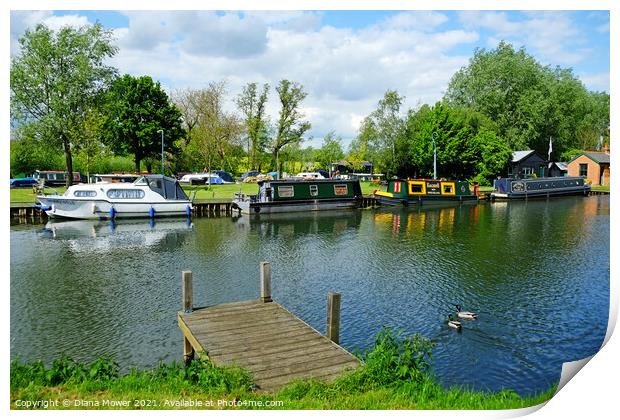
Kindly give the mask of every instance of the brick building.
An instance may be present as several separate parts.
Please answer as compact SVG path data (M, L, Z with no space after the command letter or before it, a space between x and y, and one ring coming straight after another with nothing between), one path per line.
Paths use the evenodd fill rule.
M610 157L609 153L603 152L584 151L568 163L568 176L584 176L594 186L610 186Z

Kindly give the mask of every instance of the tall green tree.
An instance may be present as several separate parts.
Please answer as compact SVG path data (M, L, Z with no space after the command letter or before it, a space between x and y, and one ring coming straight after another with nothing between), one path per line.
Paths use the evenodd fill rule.
M433 135L435 135L437 151L437 176L458 179L476 179L486 184L493 177L501 173L510 159L511 151L503 138L497 137L495 124L482 114L469 108L458 108L439 102L433 107L424 106L417 112L409 112L406 125L406 136L410 144L410 157L415 176L429 177L433 175Z
M80 132L77 128L81 125L84 116L94 105L102 92L117 73L113 67L106 65L105 61L116 53L117 49L112 43L112 32L104 30L100 24L85 26L78 28L64 27L56 32L39 23L34 30L27 30L19 40L20 51L11 61L10 79L11 93L11 119L15 126L31 126L39 139L64 151L67 172L73 173L72 145L79 141ZM71 185L73 177L67 176L67 186Z
M303 135L312 127L309 122L304 120L304 116L300 109L302 101L306 98L307 94L300 84L283 79L276 88L278 94L281 107L274 137L270 147L274 164L275 162L276 171L280 173L279 154L282 148L291 143L300 143L303 139Z
M404 120L400 113L400 109L405 98L399 95L397 91L388 89L385 93L383 98L379 101L376 109L361 122L359 138L364 139L371 147L374 151L375 166L381 170L388 176L399 174L403 175L406 170L408 150L407 152L407 143L403 141L404 127Z
M543 66L522 48L517 51L507 42L501 42L495 50L477 49L468 65L457 72L451 79L444 99L453 106L466 106L482 113L497 123L499 136L505 139L512 150L535 149L543 155L547 154L549 138L553 139L553 152L552 159L578 144L590 144L604 132L609 120L609 106L605 107L605 94L589 92L574 75L571 69Z
M340 136L336 136L335 132L330 131L323 139L321 148L316 151L315 155L315 159L319 164L322 169L330 169L330 164L339 161L344 158L344 154L342 146L342 139Z
M155 83L150 76L135 77L128 75L124 75L114 81L107 94L106 103L105 141L115 153L124 154L131 153L134 157L135 170L140 172L142 160L146 160L147 170L151 171L150 165L161 157L161 129L164 133L164 150L170 153L175 153L175 142L184 136L185 132L181 124L181 115L179 111L171 102L168 96L162 89L159 82Z
M237 107L243 113L245 129L248 141L247 149L248 157L248 167L255 170L258 166L258 157L260 153L264 151L268 141L268 127L269 121L266 112L266 106L268 98L269 84L264 84L259 94L257 83L249 83L243 87L242 93L237 96L236 101Z

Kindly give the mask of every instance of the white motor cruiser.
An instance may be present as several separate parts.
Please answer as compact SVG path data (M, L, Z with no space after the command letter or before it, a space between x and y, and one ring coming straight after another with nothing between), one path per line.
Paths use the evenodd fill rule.
M37 195L38 203L34 205L39 207L50 217L61 217L77 219L106 219L140 217L151 217L191 215L192 207L192 202L183 190L176 179L160 175L143 175L132 183L112 183L80 184L69 187L63 195Z

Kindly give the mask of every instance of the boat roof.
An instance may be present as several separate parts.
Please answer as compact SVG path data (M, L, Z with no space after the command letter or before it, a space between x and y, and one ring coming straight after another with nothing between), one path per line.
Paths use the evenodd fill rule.
M356 179L319 179L315 178L313 179L297 179L275 180L266 180L257 182L259 185L264 183L277 184L289 184L296 183L300 184L321 183L332 183L355 182L359 181Z

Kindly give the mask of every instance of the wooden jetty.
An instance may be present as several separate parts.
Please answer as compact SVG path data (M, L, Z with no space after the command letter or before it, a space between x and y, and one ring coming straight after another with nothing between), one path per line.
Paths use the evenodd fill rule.
M221 304L204 308L194 308L192 293L192 272L182 271L183 297L183 310L178 313L178 324L184 336L184 358L187 363L196 355L207 358L217 365L234 365L247 369L252 375L257 390L267 392L276 390L294 380L312 378L324 381L333 380L348 370L356 368L362 362L339 345L340 294L331 292L328 296L327 321L327 336L322 335L310 326L271 299L271 269L269 263L260 263L261 270L261 298L257 300Z
M233 212L231 200L220 200L214 201L210 201L194 202L193 206L192 215L198 217L215 217L230 216L237 213L237 210ZM39 223L46 221L48 217L46 213L37 208L31 203L15 203L10 205L10 215L12 219L18 219L22 222ZM378 205L376 201L373 197L367 196L362 199L361 204L361 208L370 208Z

